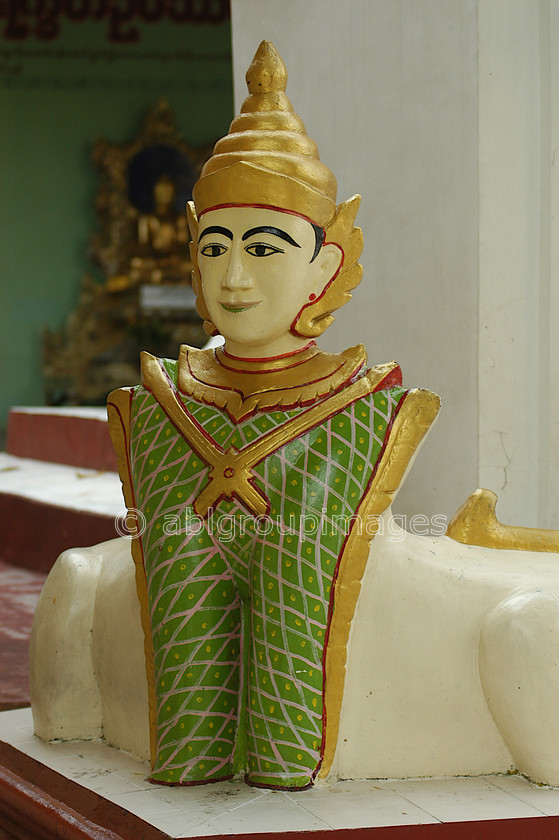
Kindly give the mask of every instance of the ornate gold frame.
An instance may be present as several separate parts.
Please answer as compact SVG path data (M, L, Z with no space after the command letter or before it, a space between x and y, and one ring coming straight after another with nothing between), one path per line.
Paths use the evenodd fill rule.
M171 109L162 98L147 114L142 127L133 140L123 144L114 144L105 139L96 139L92 153L92 161L100 171L100 181L95 203L98 220L97 231L91 236L89 258L101 269L104 283L89 275L83 278L77 304L60 329L53 331L46 329L43 336L43 369L47 404L104 404L108 393L121 386L134 384L140 379L139 352L145 349L162 356L176 356L179 345L185 342L200 347L205 341L203 327L193 307L168 309L160 308L150 314L141 302L141 283L131 282L112 289L110 279L125 279L138 247L138 218L142 210L133 204L130 194L130 164L147 150L164 147L189 172L181 215L191 190L212 147L192 148L185 141L177 127ZM190 283L188 245L184 243L185 273L180 278L181 284Z
M165 99L161 99L147 115L142 128L134 140L123 144L114 144L103 138L98 138L95 142L92 155L93 162L100 171L100 185L95 205L99 221L99 229L90 239L92 258L107 279L127 271L131 252L135 239L134 219L138 212L130 196L128 179L130 164L138 154L152 147L167 147L184 156L193 166L193 185L198 178L203 165L211 153L212 145L197 149L188 146L175 123L173 113Z

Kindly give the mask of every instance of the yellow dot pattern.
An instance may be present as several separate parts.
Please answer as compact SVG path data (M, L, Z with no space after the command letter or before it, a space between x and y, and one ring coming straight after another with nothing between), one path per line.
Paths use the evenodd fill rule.
M267 496L277 521L264 531L234 498L220 502L218 514L228 514L237 525L225 540L216 531L217 514L185 540L185 529L194 528L191 504L195 490L201 488L206 465L167 422L153 397L139 389L134 398L133 472L137 497L145 496L144 505L156 511L143 538L158 691L158 759L152 775L155 781L180 782L224 778L231 774L238 714L241 643L241 599L250 605L251 624L248 679L246 764L250 780L257 784L304 788L317 766L322 735L323 689L322 660L330 610L331 584L345 536L337 517L351 517L367 486L400 392L385 392L360 400L296 442L288 443L254 467L255 480ZM225 412L182 397L194 417L221 446L243 447L304 409L260 413L235 424ZM179 519L177 533L171 532L164 517L171 513ZM287 527L303 515L309 518L300 531Z

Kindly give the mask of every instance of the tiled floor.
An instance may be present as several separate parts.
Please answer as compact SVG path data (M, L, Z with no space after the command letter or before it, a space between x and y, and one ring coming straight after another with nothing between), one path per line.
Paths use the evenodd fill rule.
M147 766L99 742L72 742L48 745L33 736L32 716L29 708L0 713L0 738L60 773L130 811L172 837L283 831L430 824L434 823L559 815L559 790L538 787L517 776L494 776L436 780L339 782L332 786L291 793L253 789L240 782L228 782L188 788L157 787L145 781Z

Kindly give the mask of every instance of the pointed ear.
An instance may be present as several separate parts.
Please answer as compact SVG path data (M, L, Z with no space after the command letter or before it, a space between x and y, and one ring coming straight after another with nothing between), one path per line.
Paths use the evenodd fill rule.
M199 314L202 318L204 322L203 327L205 332L210 336L217 334L217 329L212 322L203 294L201 279L198 265L197 254L198 232L199 226L194 203L189 201L186 207L186 214L191 235L190 250L191 259L193 267L192 274L192 286L196 294L196 307Z
M198 238L198 219L197 217L194 203L192 201L188 201L186 207L186 214L192 240L197 244Z
M343 253L340 247L334 243L328 243L323 245L314 261L317 280L318 291L322 291L338 272L342 262L343 257Z

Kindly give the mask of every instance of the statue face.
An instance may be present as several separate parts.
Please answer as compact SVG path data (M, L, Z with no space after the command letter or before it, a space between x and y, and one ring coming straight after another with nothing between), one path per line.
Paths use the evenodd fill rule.
M313 227L307 220L284 211L249 207L231 207L208 211L201 217L199 230L198 261L205 300L213 322L225 338L228 348L236 355L250 354L274 355L295 349L308 341L291 333L291 325L304 305L319 295L338 269L341 259L341 251L335 244L324 245L313 261L316 239Z
M165 177L161 177L156 183L154 187L154 195L156 203L168 206L171 205L175 197L175 187L173 181Z

